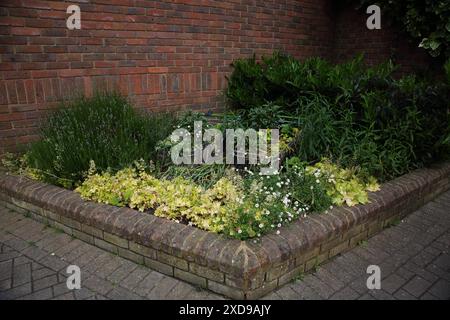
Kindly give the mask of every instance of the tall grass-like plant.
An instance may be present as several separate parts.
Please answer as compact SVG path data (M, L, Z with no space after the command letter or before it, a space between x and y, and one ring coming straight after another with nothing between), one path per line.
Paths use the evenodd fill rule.
M168 114L139 114L128 102L125 98L115 93L99 93L90 98L81 97L72 102L63 104L44 121L41 126L41 137L40 141L33 143L27 156L29 166L38 170L45 180L68 187L72 187L80 182L88 169L90 161L93 160L99 170L118 170L129 165L136 160L142 159L146 161L157 160L155 146L158 141L167 137L173 129L174 117Z
M227 94L229 104L239 116L240 123L262 124L266 127L279 127L283 121L288 120L292 126L300 129L297 154L302 161L311 162L319 161L323 157L328 157L346 167L360 167L369 174L385 180L405 173L413 169L444 158L450 154L450 82L435 82L412 75L399 79L392 74L397 68L390 62L369 68L364 65L362 55L344 64L335 65L319 58L313 58L302 61L297 60L290 56L274 52L273 56L263 57L259 62L254 58L238 60L233 63L234 71L230 76ZM445 67L449 76L450 70L449 63Z

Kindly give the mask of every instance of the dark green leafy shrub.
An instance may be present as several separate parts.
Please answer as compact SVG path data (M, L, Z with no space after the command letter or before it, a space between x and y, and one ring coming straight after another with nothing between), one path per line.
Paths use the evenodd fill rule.
M370 68L364 67L361 56L345 64L333 65L316 57L302 62L276 52L272 57L263 58L259 63L254 58L246 60L239 60L233 65L240 65L229 77L230 85L227 91L228 99L232 108L237 109L234 113L239 115L238 122L253 126L264 125L264 127L280 128L282 124L289 124L300 129L297 154L303 161L312 162L318 161L323 157L328 157L347 167L358 166L369 175L374 175L382 179L388 179L405 173L412 169L442 158L449 154L449 104L450 92L449 85L445 83L436 83L410 75L399 80L392 76L395 67L391 62ZM252 84L257 85L257 90L252 88Z
M72 187L81 181L89 166L90 161L93 160L99 170L118 170L129 165L136 160L142 159L146 161L157 160L155 149L156 143L160 140L168 136L173 129L174 119L170 114L138 114L126 100L118 94L98 94L91 98L80 98L71 103L65 104L49 116L41 127L41 140L32 144L28 156L29 166L39 170L45 180L68 187Z

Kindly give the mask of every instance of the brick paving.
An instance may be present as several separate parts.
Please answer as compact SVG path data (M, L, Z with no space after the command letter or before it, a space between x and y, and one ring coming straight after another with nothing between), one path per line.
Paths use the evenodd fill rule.
M223 299L223 297L154 271L97 248L10 210L2 207L0 211L0 299L206 299ZM437 299L450 300L450 190L412 214L395 226L387 229L351 250L318 267L313 274L301 275L297 279L263 298L268 299ZM66 285L66 268L73 264L81 268L81 290L69 290ZM366 286L367 277L366 270L368 265L378 265L381 269L381 290L368 290Z

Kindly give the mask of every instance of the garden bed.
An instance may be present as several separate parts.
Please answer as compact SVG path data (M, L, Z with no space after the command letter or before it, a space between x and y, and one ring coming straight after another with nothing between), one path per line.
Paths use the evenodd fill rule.
M7 207L31 216L37 220L50 225L82 240L158 271L235 299L255 299L264 295L338 254L351 248L390 225L450 188L450 163L443 163L430 168L417 170L382 185L380 191L369 194L370 204L351 207L340 207L330 210L328 214L310 215L281 228L279 234L273 233L262 236L258 241L240 241L130 209L100 204L83 200L78 193L23 177L0 173L0 201Z

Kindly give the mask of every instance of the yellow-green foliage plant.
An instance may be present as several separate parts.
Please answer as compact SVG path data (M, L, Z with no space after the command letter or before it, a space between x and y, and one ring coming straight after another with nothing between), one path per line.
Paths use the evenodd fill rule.
M379 185L374 177L370 177L363 181L355 172L355 170L348 169L344 169L324 158L322 161L317 163L313 166L308 166L306 169L307 172L319 178L323 178L326 184L327 193L331 198L334 205L340 206L345 204L349 206L353 206L359 204L365 204L369 202L367 190L374 192L379 190Z
M363 204L368 202L367 191L374 191L378 189L378 185L374 179L370 177L366 183L356 175L354 171L341 168L327 160L318 163L313 166L306 166L294 158L290 160L286 170L275 176L261 176L247 169L243 170L242 175L238 173L238 169L226 171L224 176L208 188L202 186L184 177L166 178L155 178L142 162L136 162L134 166L123 169L114 174L107 172L100 173L96 172L95 164L92 160L86 180L76 190L83 198L116 206L128 206L143 212L151 212L157 216L181 223L186 223L211 232L222 233L233 238L244 239L258 237L274 229L280 234L280 227L313 212L326 212L335 205L350 205Z

